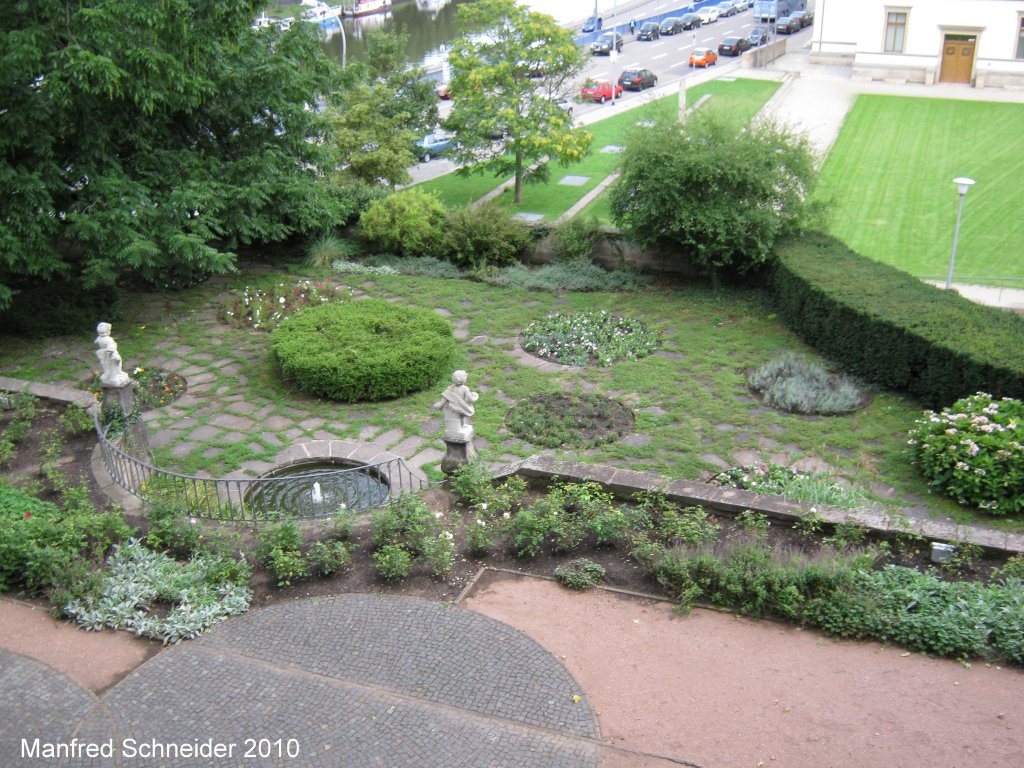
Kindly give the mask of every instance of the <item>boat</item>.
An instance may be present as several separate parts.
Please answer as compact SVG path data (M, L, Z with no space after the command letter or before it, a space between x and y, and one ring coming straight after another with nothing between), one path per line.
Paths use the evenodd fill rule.
M303 12L302 18L306 21L316 24L322 29L329 31L340 29L341 25L340 15L341 17L341 6L331 6L321 0L314 0L311 2L308 0L303 0L302 5L309 6L313 6Z
M349 3L343 6L343 15L357 17L382 12L389 11L392 4L391 0L358 0L355 2Z

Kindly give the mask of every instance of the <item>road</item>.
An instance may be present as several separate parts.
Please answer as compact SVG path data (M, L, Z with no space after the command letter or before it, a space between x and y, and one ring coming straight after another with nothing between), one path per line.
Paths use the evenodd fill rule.
M629 32L629 21L636 18L638 30L643 21L658 20L671 15L683 15L675 12L679 5L655 0L616 16L604 18L604 31L620 30L625 40L621 54L610 56L592 56L580 80L591 79L617 80L622 70L630 68L648 68L658 76L658 88L675 83L700 71L688 67L690 53L694 47L708 47L716 50L722 39L731 36L745 37L752 28L763 24L754 18L750 9L690 31L652 41L638 41ZM586 124L614 114L616 102L602 104L584 102L575 104L573 115L578 122ZM451 172L456 167L449 160L436 159L409 169L416 183ZM715 68L725 75L737 75L740 68L740 57L721 57ZM810 27L789 36L788 48L793 51L809 43L811 31ZM649 98L646 92L625 91L619 102L624 103L632 99ZM443 102L441 108L442 120L451 108L451 102ZM587 47L596 34L580 36Z

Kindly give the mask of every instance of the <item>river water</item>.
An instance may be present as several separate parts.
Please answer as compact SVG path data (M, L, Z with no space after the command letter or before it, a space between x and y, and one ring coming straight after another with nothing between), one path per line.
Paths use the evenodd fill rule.
M405 30L409 36L408 62L418 63L429 71L438 71L444 56L444 45L456 36L455 13L458 6L472 0L395 0L390 12L369 15L357 19L343 18L344 34L336 33L324 40L325 51L338 62L364 60L366 53L366 33L372 29ZM551 15L561 24L576 23L592 14L595 6L594 0L521 0L521 4L533 10ZM608 14L615 0L600 0L601 14ZM277 5L290 5L286 0L278 0ZM333 4L341 0L327 0Z

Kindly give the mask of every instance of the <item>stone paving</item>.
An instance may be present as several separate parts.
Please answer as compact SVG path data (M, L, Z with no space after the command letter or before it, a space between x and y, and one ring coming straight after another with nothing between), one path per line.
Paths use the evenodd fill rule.
M600 744L597 719L583 691L556 658L519 630L462 608L402 596L344 595L330 598L293 602L247 614L219 625L202 638L169 649L143 664L98 700L64 676L31 659L0 651L0 691L24 704L10 708L0 727L0 765L134 766L269 765L330 767L335 766L451 766L596 767ZM208 758L170 756L148 761L124 751L118 760L80 758L54 762L21 757L21 739L66 743L74 737L86 744L167 746L200 743L234 745L233 755ZM248 740L269 739L274 758L244 758ZM277 760L278 738L286 756Z

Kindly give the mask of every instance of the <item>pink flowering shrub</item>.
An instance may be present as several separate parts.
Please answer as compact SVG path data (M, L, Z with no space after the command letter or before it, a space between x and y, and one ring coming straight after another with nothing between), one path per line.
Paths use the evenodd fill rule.
M930 484L965 505L975 506L993 515L1006 515L1024 512L1024 401L1007 398L996 400L984 392L962 399L938 413L928 412L910 432L908 442L914 449L917 461Z

